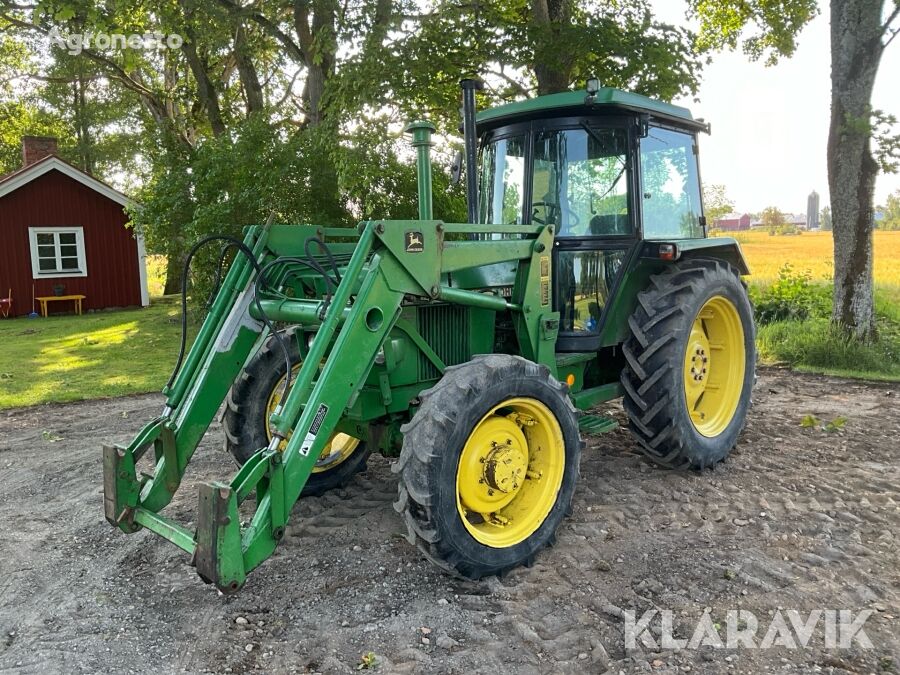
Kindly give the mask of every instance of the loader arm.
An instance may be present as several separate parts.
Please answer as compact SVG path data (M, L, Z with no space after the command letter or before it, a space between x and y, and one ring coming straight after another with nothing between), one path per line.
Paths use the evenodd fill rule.
M489 225L449 225L436 221L373 221L362 224L358 240L331 299L266 298L259 305L269 320L319 326L290 390L270 418L273 441L250 458L229 483L214 482L201 485L195 533L158 512L171 501L194 451L244 364L266 333L254 300L254 265L237 257L173 385L166 391L167 403L162 416L145 427L128 447L104 447L104 487L106 520L128 533L145 526L190 553L199 575L225 592L239 589L249 572L271 555L282 536L293 507L332 433L360 390L385 339L398 320L404 298L411 296L512 312L524 353L556 370L553 347L559 320L548 304L533 300L549 274L547 256L553 242L553 226L505 227L504 232L521 238L446 240L448 233L467 237L497 228ZM447 283L445 274L470 267L512 261L519 263L512 298L453 287ZM271 229L250 228L244 242L260 264L299 251L296 240L322 230L276 226ZM155 453L154 475L137 478L136 463L152 445ZM242 527L238 507L254 492L257 506L248 526Z

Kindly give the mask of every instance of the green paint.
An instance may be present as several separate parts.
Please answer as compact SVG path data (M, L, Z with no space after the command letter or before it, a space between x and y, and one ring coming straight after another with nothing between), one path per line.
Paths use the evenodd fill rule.
M570 111L574 114L596 114L601 109L620 108L625 111L651 114L692 124L693 127L698 125L687 108L655 100L641 95L612 88L601 88L591 100L587 100L588 93L584 90L570 91L547 95L504 105L482 111L477 115L476 120L480 128L484 126L496 126L501 122L512 122L519 118L530 118L546 116L547 112Z
M229 483L202 484L195 533L159 514L177 491L191 458L236 377L267 336L252 296L255 278L252 264L237 256L168 396L165 416L147 425L128 447L103 449L105 517L125 533L147 528L192 554L199 573L224 591L234 590L275 550L299 496L330 436L338 429L365 439L389 457L398 454L403 426L415 413L420 392L436 383L447 368L484 353L514 353L546 366L560 380L574 379L569 393L580 410L620 396L618 348L628 333L627 321L652 276L672 264L659 259L659 242L626 242L629 253L607 302L597 337L601 350L558 354L560 318L552 303L554 225L453 224L434 219L431 212L430 122L409 125L418 156L419 220L370 220L351 230L301 224L248 227L245 240L261 265L287 257L272 269L260 301L264 316L296 327L303 360L288 393L269 420L276 438L250 458ZM579 110L589 115L604 106L665 117L698 128L687 110L616 90L603 89L587 104L584 92L567 92L483 112L478 119L486 125L523 116L533 119L549 110ZM678 240L678 256L718 257L746 270L738 243L732 239ZM336 259L342 281L333 289L315 269L304 264L309 237L325 241ZM152 447L156 463L153 477L137 478L135 464ZM609 419L594 417L583 420L584 431L598 434L613 427ZM255 506L249 524L242 527L239 506L254 494ZM333 276L329 260L313 245L318 262Z

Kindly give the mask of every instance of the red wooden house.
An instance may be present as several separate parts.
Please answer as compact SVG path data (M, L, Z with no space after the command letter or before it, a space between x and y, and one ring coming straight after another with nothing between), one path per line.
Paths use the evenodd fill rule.
M84 295L82 305L85 310L133 306L147 306L149 302L143 240L125 225L129 219L123 208L130 202L125 195L57 157L55 138L25 137L23 141L23 168L0 179L0 297L6 297L8 289L12 290L12 315L25 315L33 311L33 296ZM49 303L49 311L71 311L70 303Z

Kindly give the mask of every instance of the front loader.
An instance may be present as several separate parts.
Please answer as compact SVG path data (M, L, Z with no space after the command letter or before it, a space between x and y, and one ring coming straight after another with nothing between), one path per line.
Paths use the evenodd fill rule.
M527 564L549 543L569 510L579 473L582 436L614 429L616 421L583 411L621 396L635 437L648 457L668 467L702 469L727 457L745 422L755 367L754 326L742 275L749 273L736 240L706 237L697 160L697 134L709 129L686 109L594 84L584 90L551 95L474 113L475 81L463 81L469 223L456 224L434 219L431 212L431 124L421 121L408 127L418 154L419 220L369 220L355 230L275 224L248 227L243 242L219 237L236 254L199 333L165 389L165 410L126 447L103 447L106 520L126 533L149 529L187 551L202 578L225 592L237 590L250 572L273 554L298 499L347 483L374 450L392 458L399 481L397 509L412 544L450 573L476 579ZM224 401L225 445L241 467L231 481L202 484L193 532L163 513L178 488L193 453ZM138 470L143 456L151 471Z

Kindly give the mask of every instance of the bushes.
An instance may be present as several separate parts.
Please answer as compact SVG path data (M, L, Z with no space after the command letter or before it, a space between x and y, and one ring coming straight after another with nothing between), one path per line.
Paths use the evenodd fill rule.
M778 279L769 286L754 285L749 289L758 325L757 346L761 360L786 363L800 369L878 379L900 379L900 304L891 292L883 290L876 293L876 310L879 340L872 344L862 344L845 336L833 328L830 318L832 288L830 284L813 283L810 272L796 272L790 264L785 264L779 272Z
M754 306L757 323L765 325L776 321L795 320L804 320L811 317L823 317L828 315L830 301L827 292L827 288L813 283L810 271L796 272L789 263L785 263L780 270L777 280L768 287L751 286L750 295Z
M190 245L206 235L219 234L242 238L243 226L262 223L272 214L276 223L308 223L332 226L351 226L366 219L409 219L417 217L416 168L408 151L407 140L392 136L387 127L368 126L340 135L322 125L297 129L289 125L273 126L266 117L254 116L218 137L207 139L188 152L180 146L161 148L152 160L153 172L138 197L139 205L131 213L134 226L145 234L149 252L181 261ZM465 194L462 186L451 186L449 176L436 155L433 176L435 216L454 223L465 218ZM222 246L215 244L201 250L191 265L192 305L203 311L203 302L212 288Z
M768 235L773 236L801 235L804 232L800 228L793 224L789 223L775 226L770 226L768 229Z

